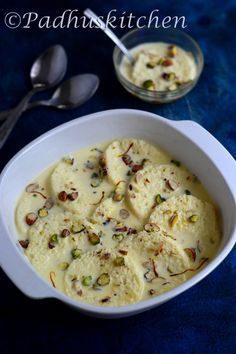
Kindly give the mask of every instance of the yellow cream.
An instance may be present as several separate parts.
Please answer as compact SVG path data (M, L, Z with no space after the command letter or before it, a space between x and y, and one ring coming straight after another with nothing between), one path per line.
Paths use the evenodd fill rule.
M133 48L132 47L131 54L135 57L135 62L133 65L124 57L121 63L120 68L121 74L128 80L139 87L153 91L170 91L175 90L182 85L195 79L197 70L192 54L177 46L161 42L155 42L153 43L144 43Z
M103 306L120 306L146 299L172 289L192 276L212 258L217 251L220 239L220 227L215 207L200 181L181 164L160 148L140 139L122 139L108 143L102 143L65 156L57 163L43 172L30 183L22 194L16 207L16 223L19 234L19 240L29 260L42 277L46 279L51 285L77 300Z

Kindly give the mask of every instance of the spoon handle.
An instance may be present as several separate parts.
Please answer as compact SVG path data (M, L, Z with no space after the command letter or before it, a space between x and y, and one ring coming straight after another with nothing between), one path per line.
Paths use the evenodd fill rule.
M102 30L106 33L109 38L118 46L123 53L128 59L131 63L132 64L135 62L134 58L130 53L129 51L123 44L120 40L106 25L94 12L89 9L86 9L84 12L85 16L87 16L93 22Z
M38 89L32 89L21 101L13 110L11 110L9 115L5 122L1 125L0 130L0 149L2 148L11 132L13 129L22 113L25 109L29 101L32 96L37 90Z
M30 102L27 104L25 106L22 112L22 113L29 109L37 107L41 105L46 105L45 102L47 101L37 101L33 102ZM0 121L2 121L9 117L9 115L13 113L13 112L16 107L14 108L0 112Z
M14 109L8 109L10 110L5 110L1 112L0 113L0 121L5 120L13 110Z

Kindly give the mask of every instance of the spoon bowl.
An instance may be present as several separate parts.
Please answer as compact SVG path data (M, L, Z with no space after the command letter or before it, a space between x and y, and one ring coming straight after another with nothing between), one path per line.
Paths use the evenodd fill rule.
M32 83L32 88L25 96L15 108L10 112L5 121L0 128L0 149L1 149L17 122L22 113L26 108L32 96L36 93L40 91L45 90L51 87L56 85L63 77L65 73L67 66L67 57L63 47L59 45L55 45L47 50L43 53L36 60L32 66L30 74Z
M61 45L54 45L42 53L36 60L33 65L31 69L30 75L33 88L44 89L52 87L56 85L61 81L65 74L67 67L67 57L66 53L64 49Z
M82 74L73 77L69 79L60 85L49 100L36 101L29 103L25 106L24 111L30 109L40 106L44 106L51 107L64 110L68 109L72 109L77 107L81 105L91 98L95 93L99 86L100 80L96 75L92 74ZM8 111L0 113L0 120L4 119L13 111Z
M94 94L98 88L99 84L99 79L96 75L92 74L81 74L71 78L67 80L58 87L51 98L49 100L39 101L33 102L29 104L27 108L31 108L42 105L56 108L61 109L70 109L75 108L81 105L91 98Z

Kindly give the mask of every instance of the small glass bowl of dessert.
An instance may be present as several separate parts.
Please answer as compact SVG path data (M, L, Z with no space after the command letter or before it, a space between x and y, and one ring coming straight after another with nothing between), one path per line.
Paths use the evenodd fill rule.
M133 64L124 56L120 49L116 46L113 53L113 61L117 77L120 82L127 91L141 99L153 103L166 103L180 98L188 93L196 84L202 71L204 61L202 51L196 42L188 35L182 31L172 28L165 29L149 28L136 29L129 32L121 38L121 42L129 49L135 60Z

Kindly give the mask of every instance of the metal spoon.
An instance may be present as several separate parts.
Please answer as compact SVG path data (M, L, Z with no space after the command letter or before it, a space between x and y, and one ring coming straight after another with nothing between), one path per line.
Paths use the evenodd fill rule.
M99 79L96 75L92 74L80 74L69 79L60 85L53 94L51 99L32 102L25 106L24 111L40 106L46 106L61 109L70 109L75 108L83 104L93 96L97 89L99 85ZM6 111L6 117L13 110Z
M125 46L120 40L106 25L94 12L89 9L87 9L84 11L84 15L86 16L93 22L102 30L103 30L106 35L117 45L130 62L133 65L135 61L135 59L128 49Z
M41 105L48 106L61 109L71 109L80 106L92 97L96 91L99 85L99 79L96 75L92 74L82 74L73 77L69 79L60 85L49 100L39 101L29 104L29 108L37 107Z
M67 67L67 56L64 49L61 45L56 45L49 48L39 56L33 64L30 72L30 76L33 89L25 96L30 99L32 95L39 91L52 87L58 84L63 78L65 74ZM4 120L9 114L13 109L7 110L0 113L0 120ZM24 96L23 100L26 98Z
M40 56L34 63L31 69L30 75L33 88L21 101L16 108L12 110L6 120L0 128L0 148L3 146L9 135L12 130L17 122L21 114L25 109L31 97L37 92L47 89L56 85L61 81L66 71L67 67L67 57L65 51L63 47L59 45L55 45L44 52ZM5 112L2 112L4 115L5 117Z

